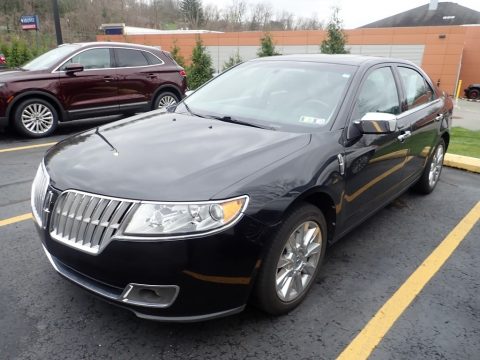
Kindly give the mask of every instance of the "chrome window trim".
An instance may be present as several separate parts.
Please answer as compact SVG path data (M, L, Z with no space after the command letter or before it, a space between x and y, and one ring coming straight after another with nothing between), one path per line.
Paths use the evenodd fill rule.
M422 104L411 109L405 111L397 115L397 119L401 119L402 118L410 115L416 112L424 109L432 105L437 102L440 102L441 100L442 99L438 98L434 100L424 104Z
M65 73L65 70L59 70L63 65L69 61L74 57L86 51L96 49L123 49L140 51L144 51L149 53L157 58L161 62L160 64L144 65L140 66L120 67L99 68L97 69L86 69L83 71L89 71L110 70L119 69L142 68L146 68L156 66L161 66L165 64L163 60L149 50L141 49L131 47L117 46L100 46L96 47L89 47L85 49L81 49L72 55L55 68L51 73Z

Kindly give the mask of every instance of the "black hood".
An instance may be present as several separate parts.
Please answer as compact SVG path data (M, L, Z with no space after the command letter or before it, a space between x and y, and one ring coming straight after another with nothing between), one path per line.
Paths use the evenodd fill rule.
M109 196L145 200L168 201L209 200L217 193L227 187L307 145L310 139L310 135L269 130L179 114L160 114L153 112L106 125L97 129L80 134L63 141L50 150L45 159L45 163L52 181L52 185L61 190L75 189Z

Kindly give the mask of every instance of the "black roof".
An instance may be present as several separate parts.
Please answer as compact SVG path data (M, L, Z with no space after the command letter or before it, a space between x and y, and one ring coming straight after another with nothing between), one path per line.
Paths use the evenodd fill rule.
M480 24L480 12L476 11L453 2L439 2L436 10L429 10L429 4L424 5L368 24L361 27L362 28L376 28L399 27L432 26L459 25L474 24Z

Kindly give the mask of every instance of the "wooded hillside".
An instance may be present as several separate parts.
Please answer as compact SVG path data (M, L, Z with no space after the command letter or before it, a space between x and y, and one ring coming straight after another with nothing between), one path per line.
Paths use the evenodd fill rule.
M233 0L224 8L210 5L204 6L201 0L58 0L62 25L62 29L65 41L81 41L94 40L99 27L103 23L124 23L130 26L134 26L161 29L178 29L183 28L216 30L220 31L265 30L319 29L323 26L316 14L309 18L299 18L290 13L274 7L271 3L251 2L244 0ZM21 30L19 20L21 15L37 14L40 19L40 30L39 35L47 42L54 41L54 30L51 0L0 0L0 39L13 36L27 38L35 36Z

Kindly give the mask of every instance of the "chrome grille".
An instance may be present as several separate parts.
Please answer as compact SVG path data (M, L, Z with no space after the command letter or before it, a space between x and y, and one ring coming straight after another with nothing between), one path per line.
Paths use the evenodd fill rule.
M70 190L62 193L57 200L52 215L50 230L50 234L54 239L72 247L91 254L98 254L111 240L117 231L123 219L135 202L127 200L117 199Z
M50 180L42 161L38 169L32 185L31 194L31 202L32 212L37 222L42 228L46 222L46 213L44 210L45 203L45 199Z

